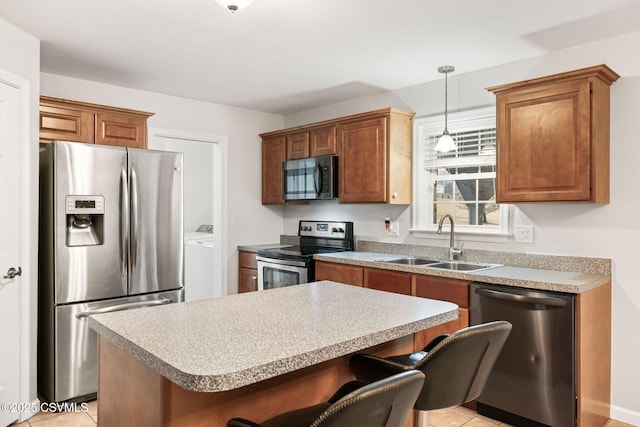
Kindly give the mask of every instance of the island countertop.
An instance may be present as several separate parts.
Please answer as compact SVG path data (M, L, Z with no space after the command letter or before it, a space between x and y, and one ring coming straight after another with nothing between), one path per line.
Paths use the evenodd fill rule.
M451 303L390 293L324 281L300 285L177 304L95 315L90 317L89 325L104 337L158 373L186 390L202 392L215 392L231 390L381 344L457 318L457 306Z

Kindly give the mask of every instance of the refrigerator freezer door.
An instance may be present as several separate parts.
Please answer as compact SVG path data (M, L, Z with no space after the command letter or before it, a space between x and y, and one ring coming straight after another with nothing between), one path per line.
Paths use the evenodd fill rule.
M50 277L41 278L41 284L55 282L55 304L85 301L125 296L127 288L127 272L128 230L122 220L123 204L126 198L126 166L126 150L120 147L98 146L89 144L56 142L54 150L49 151L53 158L52 162L45 162L53 167L53 191L53 222L50 230L40 230L46 235L41 238L53 238L52 245L55 249L55 272L49 271ZM83 196L93 196L94 200L103 199L102 214L94 214L89 223L99 227L104 240L98 244L84 245L70 245L69 236L85 218L77 218L69 213L74 211L66 205L68 200L77 201L80 210L90 197L83 198ZM67 196L73 196L70 200Z
M183 226L183 178L182 174L183 160L182 153L176 153L137 149L129 149L129 175L131 218L130 224L131 228L129 294L133 295L166 290L182 288L184 271Z
M55 373L55 379L47 382L50 388L45 390L41 387L39 391L44 394L47 400L59 402L74 398L87 396L92 397L97 391L97 333L88 327L88 315L164 304L182 301L182 290L177 291L135 297L121 298L92 303L83 303L60 306L55 308L55 360L50 360L47 364ZM39 376L43 375L44 371L39 371Z

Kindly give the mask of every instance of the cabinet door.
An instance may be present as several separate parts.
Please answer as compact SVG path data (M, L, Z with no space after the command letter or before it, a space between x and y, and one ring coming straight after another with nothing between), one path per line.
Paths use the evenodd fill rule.
M309 131L303 131L286 135L286 144L287 160L297 159L310 157L309 142Z
M252 252L239 251L238 262L240 267L257 270L257 254Z
M458 330L465 328L469 326L469 310L464 308L459 308L458 313L458 318L449 322L435 326L425 330L420 331L414 335L414 351L420 351L432 340L436 337L443 334L450 334Z
M332 155L337 153L336 138L336 125L329 126L320 128L312 129L309 134L310 139L309 142L310 156L313 157L323 155Z
M421 331L415 335L414 343L416 351L423 349L432 339L442 334L449 334L461 329L469 326L469 297L470 287L468 282L461 280L431 276L422 276L414 275L414 295L420 297L427 298L455 303L460 307L458 311L458 319Z
M387 124L387 117L380 117L338 125L338 132L339 178L339 202L378 202L383 203L387 201L387 153L386 146Z
M497 96L497 203L545 201L588 201L591 196L591 161L590 82L582 80L554 84L539 88L516 90Z
M56 140L92 143L94 142L94 114L78 108L54 106L41 103L40 108L40 117L39 121L40 141L45 142Z
M248 292L257 291L258 287L258 279L257 270L244 268L239 268L239 273L238 292L241 293Z
M99 112L95 114L96 120L96 132L95 143L98 144L138 148L146 148L147 142L146 134L147 130L147 118L132 116L125 114Z
M469 293L470 286L467 281L433 276L423 276L415 275L415 296L450 302L454 303L463 308L469 308Z
M368 269L364 269L364 285L369 288L402 294L411 295L411 275L407 273L388 271L389 270Z
M335 263L331 263L319 261L315 261L315 281L324 280L328 280L336 282L358 286L363 286L363 268Z
M283 192L282 164L286 159L286 144L284 136L276 136L278 137L266 138L262 141L262 204L281 204L285 203Z

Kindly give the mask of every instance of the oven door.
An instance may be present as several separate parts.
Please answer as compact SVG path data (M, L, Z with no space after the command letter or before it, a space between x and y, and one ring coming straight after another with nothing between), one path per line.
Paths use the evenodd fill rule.
M257 256L258 280L258 291L306 283L309 281L309 262L302 260L298 261L294 260L285 260L275 259Z

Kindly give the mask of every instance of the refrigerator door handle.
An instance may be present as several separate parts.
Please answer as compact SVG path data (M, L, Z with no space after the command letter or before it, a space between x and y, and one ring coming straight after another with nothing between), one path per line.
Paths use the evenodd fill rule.
M129 205L130 201L127 172L126 167L122 167L120 176L121 182L121 212L120 210L121 218L120 226L121 242L120 255L121 271L122 277L127 278L128 276L128 265L127 261L129 257L129 240L130 228Z
M535 297L509 293L507 292L480 288L476 289L476 293L480 295L492 298L510 301L544 305L560 307L563 307L567 305L566 301L561 299L548 296L542 297Z
M130 160L129 162L129 172L130 176L129 179L130 207L129 216L131 242L130 241L129 264L130 280L128 292L131 293L133 284L131 282L131 275L135 272L137 264L137 256L138 234L139 225L137 221L138 209L137 173Z
M91 315L120 311L136 308L153 306L169 304L175 302L171 299L162 298L158 300L144 301L122 304L100 308L98 309L81 312L76 314L75 317L79 319L87 317Z

